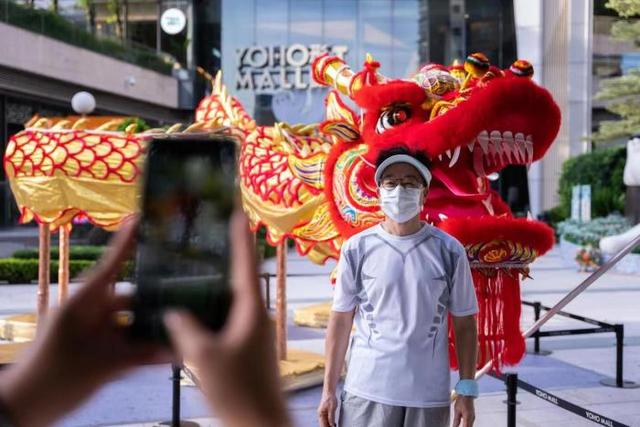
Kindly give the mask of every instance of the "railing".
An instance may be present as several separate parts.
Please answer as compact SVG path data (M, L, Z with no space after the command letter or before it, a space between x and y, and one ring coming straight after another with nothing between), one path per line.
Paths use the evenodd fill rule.
M623 356L624 334L624 324L612 324L559 310L556 315L565 317L596 326L592 328L580 328L544 331L538 330L529 338L534 338L534 349L533 354L540 355L547 355L551 353L547 351L541 351L540 346L540 338L545 337L606 333L614 333L616 340L616 373L614 379L608 378L600 381L604 385L621 388L631 388L636 384L630 381L625 381L623 377ZM522 304L533 307L534 311L535 320L538 321L542 310L548 311L552 308L544 305L539 302L534 302L522 301Z
M517 373L499 374L494 372L489 374L493 377L505 382L507 397L507 427L517 427L516 408L519 403L516 398L518 387L545 401L594 423L601 425L612 427L631 427L609 417L567 401L547 391L541 389L524 381L519 379Z
M170 75L174 62L169 55L160 56L155 50L141 45L129 42L125 45L121 40L92 34L83 27L76 24L53 12L43 9L32 8L18 4L12 0L0 0L0 22L14 26L58 40L62 42L82 48L120 60L165 74Z
M614 325L561 311L565 306L579 295L635 248L640 245L640 236L637 236L629 243L552 307L543 306L538 303L524 303L534 307L536 318L536 322L523 334L525 338L534 337L537 341L541 337L547 336L589 333L616 332L616 379L600 381L604 385L626 389L639 387L636 383L629 381L624 381L622 368L623 354L624 329L623 325ZM476 373L477 378L486 373L505 382L507 394L507 427L517 427L516 407L518 403L516 399L517 388L520 388L548 402L597 424L613 427L630 427L603 415L577 405L536 387L519 379L517 374L513 373L503 374L491 372L491 362ZM577 330L550 331L540 332L541 326L554 316L558 314L570 318L599 326L595 328ZM540 317L541 308L546 311L545 315ZM536 346L539 352L539 340Z

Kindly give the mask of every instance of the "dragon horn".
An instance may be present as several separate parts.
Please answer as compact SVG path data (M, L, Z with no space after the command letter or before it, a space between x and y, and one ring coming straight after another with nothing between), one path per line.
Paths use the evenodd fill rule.
M355 94L364 86L368 86L377 84L386 79L377 73L380 64L374 60L370 54L367 54L363 70L355 74L344 60L336 56L330 56L326 54L315 58L312 65L312 72L314 80L321 85L332 87L344 95L348 96L353 99Z
M215 78L203 68L197 65L196 70L198 74L199 74L206 80L211 84L212 91L215 91L216 85L219 79L220 72L218 72Z

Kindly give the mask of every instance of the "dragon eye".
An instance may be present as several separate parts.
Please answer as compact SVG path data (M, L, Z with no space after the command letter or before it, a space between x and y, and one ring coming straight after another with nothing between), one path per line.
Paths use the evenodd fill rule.
M388 130L405 122L411 117L411 110L409 106L403 105L397 105L399 106L394 106L382 112L378 119L376 127L376 133L381 134Z

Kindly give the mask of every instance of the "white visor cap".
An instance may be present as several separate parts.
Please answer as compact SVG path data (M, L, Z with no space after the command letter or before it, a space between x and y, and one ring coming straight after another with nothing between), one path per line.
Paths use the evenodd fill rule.
M415 158L409 155L405 154L396 154L398 155L393 155L384 160L377 168L375 172L375 183L379 186L381 181L384 170L388 167L394 164L399 163L407 163L415 167L424 179L426 183L426 187L429 187L432 178L432 174L426 166Z

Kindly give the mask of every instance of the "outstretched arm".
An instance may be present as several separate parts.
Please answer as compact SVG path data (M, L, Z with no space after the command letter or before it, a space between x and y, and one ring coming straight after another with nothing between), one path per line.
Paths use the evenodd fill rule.
M478 347L477 340L477 323L474 315L460 317L452 316L456 342L456 351L460 376L460 380L472 380L475 378ZM466 396L458 396L454 405L454 421L453 426L458 427L462 421L464 427L471 427L475 419L474 398Z

